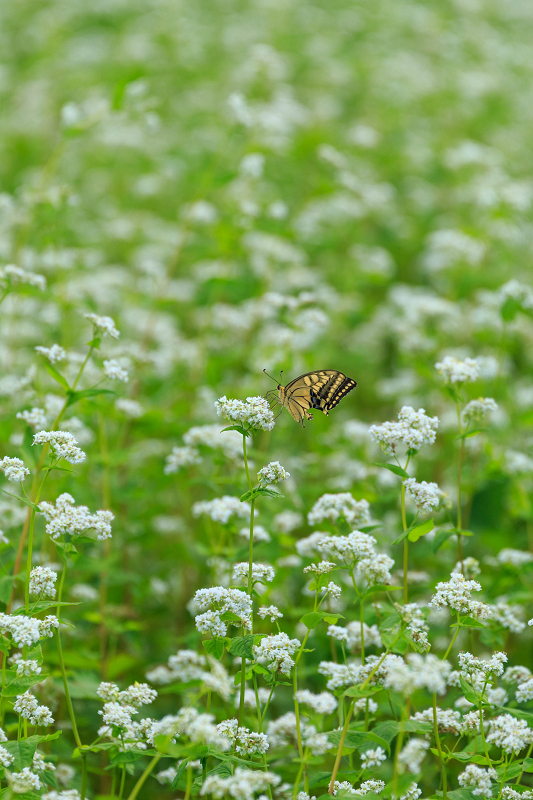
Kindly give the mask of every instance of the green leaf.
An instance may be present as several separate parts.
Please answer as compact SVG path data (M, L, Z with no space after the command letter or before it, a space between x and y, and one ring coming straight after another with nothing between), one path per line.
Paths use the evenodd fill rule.
M468 616L460 617L460 621L457 623L450 624L450 628L483 628L487 627L483 623L476 619Z
M337 612L319 611L315 611L307 613L298 620L310 630L317 626L322 621L332 624L336 622L339 618L344 619L343 615Z
M219 660L223 657L224 651L224 640L219 638L215 638L211 639L202 641L202 645L208 654Z
M15 758L11 768L15 772L19 772L25 767L30 767L37 747L37 742L34 741L35 737L30 737L29 739L18 741L10 741L2 742L2 746Z
M236 431L240 433L241 435L252 438L251 437L252 435L250 431L248 431L241 426L237 425L233 425L222 429L221 433L222 432L229 431Z
M395 591L401 589L401 587L394 586L383 584L376 584L369 587L364 591L363 598L378 592L382 592Z
M45 362L45 367L48 372L54 380L64 388L66 392L70 392L70 387L68 383L64 377L55 369L51 363Z
M434 523L433 519L430 519L412 528L408 534L409 541L414 542L418 541L418 539L432 531L434 528Z
M253 659L253 647L255 638L253 634L248 634L243 637L237 637L232 639L228 649L231 654L237 656L251 660Z
M16 580L16 576L5 575L0 578L0 602L7 604L9 601L11 596L13 585Z
M264 496L274 498L282 498L285 496L280 493L274 490L264 487L256 487L250 491L248 491L240 497L240 501L244 502L252 500L259 496Z
M386 750L390 757L390 746L388 742L373 731L371 731L366 734L368 740L375 743L379 745Z
M436 553L445 543L450 538L454 535L454 530L439 530L435 535L433 542L433 552Z
M100 347L101 341L101 337L96 337L86 343L87 345L88 346L98 350Z
M478 428L476 429L472 429L461 434L455 437L456 440L465 439L473 437L479 434L488 430L487 428Z
M465 697L468 701L472 703L477 707L479 703L479 699L472 687L465 679L464 677L460 676L460 681L462 690Z
M7 684L6 685L2 693L4 697L13 697L22 694L35 685L40 683L46 679L47 675L39 674L41 675L23 676L19 677Z
M396 465L387 463L379 462L374 462L374 465L379 467L384 468L397 475L406 479L410 477L406 470Z
M171 786L173 790L177 789L180 780L184 772L187 767L189 759L185 759L181 761L181 762L177 770L176 775L173 780Z
M121 764L134 763L142 758L146 755L146 751L132 749L125 752L119 752L114 755L110 758L110 764L115 765Z

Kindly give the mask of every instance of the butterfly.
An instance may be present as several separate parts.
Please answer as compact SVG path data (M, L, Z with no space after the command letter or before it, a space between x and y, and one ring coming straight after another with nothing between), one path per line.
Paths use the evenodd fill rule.
M344 396L357 386L356 382L341 372L334 370L319 370L303 374L293 380L285 386L278 384L276 390L267 391L267 399L275 399L274 407L279 404L287 408L294 419L304 427L304 420L311 420L313 416L308 409L321 410L327 416L330 410L336 406Z

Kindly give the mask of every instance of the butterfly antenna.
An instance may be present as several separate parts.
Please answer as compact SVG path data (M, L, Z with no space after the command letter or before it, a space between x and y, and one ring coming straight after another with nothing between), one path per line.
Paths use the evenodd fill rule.
M263 369L263 372L277 384L278 384L278 381L274 378L270 374L266 372L266 369Z

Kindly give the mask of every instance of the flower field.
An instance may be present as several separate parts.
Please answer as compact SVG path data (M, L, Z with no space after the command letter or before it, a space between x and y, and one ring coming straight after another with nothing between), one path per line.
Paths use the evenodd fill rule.
M0 800L322 800L365 797L369 800L533 800L533 334L531 106L533 13L524 0L359 1L311 0L72 2L22 0L0 8L0 432Z

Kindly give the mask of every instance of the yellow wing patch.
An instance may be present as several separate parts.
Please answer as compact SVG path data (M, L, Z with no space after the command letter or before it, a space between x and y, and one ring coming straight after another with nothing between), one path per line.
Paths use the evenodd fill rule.
M282 406L287 408L295 420L303 425L305 419L312 419L310 409L323 411L327 416L330 410L337 406L344 396L356 387L357 383L341 372L333 370L320 370L301 375L285 386L278 385L278 396L277 400Z

